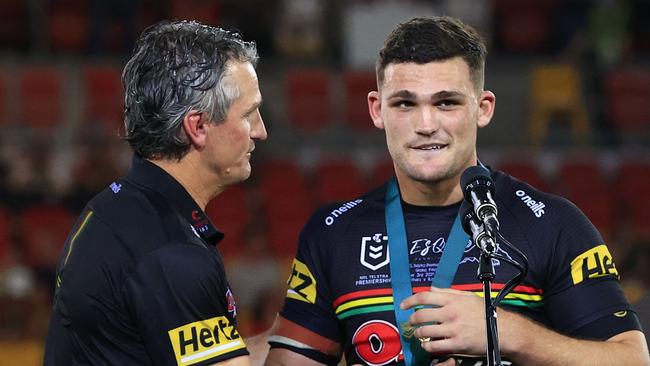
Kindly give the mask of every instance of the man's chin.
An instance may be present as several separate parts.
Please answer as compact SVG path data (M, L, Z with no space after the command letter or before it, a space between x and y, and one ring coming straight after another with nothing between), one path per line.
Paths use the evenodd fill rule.
M431 167L421 168L412 167L412 168L406 171L407 176L412 179L418 182L425 183L434 183L448 178L447 170L442 168L436 169L432 169Z

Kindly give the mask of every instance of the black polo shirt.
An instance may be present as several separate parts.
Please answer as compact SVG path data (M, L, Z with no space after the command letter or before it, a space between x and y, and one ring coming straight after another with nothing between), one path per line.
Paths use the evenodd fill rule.
M135 157L132 169L126 177L113 183L89 203L73 228L67 240L58 265L55 301L45 351L44 365L206 365L249 353L235 327L236 307L226 279L222 260L216 245L223 237L183 187L162 169L147 161Z

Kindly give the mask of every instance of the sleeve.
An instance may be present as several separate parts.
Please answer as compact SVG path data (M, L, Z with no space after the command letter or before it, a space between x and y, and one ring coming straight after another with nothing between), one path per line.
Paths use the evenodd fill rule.
M556 205L557 221L553 226L558 227L553 239L555 243L544 289L544 310L553 327L563 333L573 336L593 339L604 340L624 331L640 329L638 320L620 287L619 275L610 251L598 231L583 213L574 204L563 200L564 204Z
M148 353L156 365L206 365L249 354L242 338L236 330L234 302L226 281L222 266L212 253L206 253L207 248L190 245L169 245L161 248L151 253L141 261L126 283L125 289L131 312L138 326Z
M279 315L275 329L269 340L271 348L285 348L301 354L318 362L329 365L336 365L341 357L341 341L338 320L335 315L332 306L332 295L327 282L327 261L322 252L327 250L327 237L320 232L318 224L321 220L312 219L301 232L296 256L292 263L289 277L287 281L288 287L284 305Z

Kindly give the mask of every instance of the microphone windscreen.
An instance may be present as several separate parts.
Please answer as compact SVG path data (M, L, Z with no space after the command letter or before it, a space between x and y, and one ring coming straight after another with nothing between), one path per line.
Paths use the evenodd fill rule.
M469 184L474 181L480 179L492 180L489 171L485 168L481 166L471 166L464 171L461 177L460 184L463 191L466 191Z
M463 200L460 207L459 212L463 229L467 234L472 235L472 229L471 231L470 221L474 219L475 217L474 209L473 205L466 200Z

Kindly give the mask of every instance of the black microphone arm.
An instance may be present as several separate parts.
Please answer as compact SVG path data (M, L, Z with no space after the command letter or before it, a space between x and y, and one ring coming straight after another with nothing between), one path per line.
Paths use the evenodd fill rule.
M464 171L461 177L461 186L465 200L472 204L476 216L484 226L487 234L494 239L496 238L496 233L499 227L498 217L498 210L493 197L495 193L494 183L488 170L481 166L472 166Z

